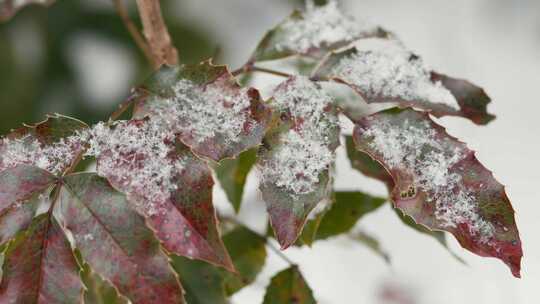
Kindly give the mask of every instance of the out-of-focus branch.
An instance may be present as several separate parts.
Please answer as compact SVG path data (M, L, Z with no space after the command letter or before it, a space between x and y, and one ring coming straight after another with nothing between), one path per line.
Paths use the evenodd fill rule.
M162 16L159 0L137 0L137 4L143 27L143 32L148 44L155 68L156 68L163 64L174 65L178 63L178 53L176 49L173 45L166 25Z
M155 66L154 60L152 54L148 45L144 37L142 36L134 22L130 19L127 8L124 4L123 0L113 0L115 7L125 26L132 37L136 44L141 50L149 62L154 66Z

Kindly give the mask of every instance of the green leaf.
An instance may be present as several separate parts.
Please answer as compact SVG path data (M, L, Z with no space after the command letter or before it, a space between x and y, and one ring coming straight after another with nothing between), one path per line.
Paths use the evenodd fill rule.
M24 7L28 5L32 5L36 4L43 5L48 5L52 4L55 0L2 0L0 3L0 22L7 21L12 17L20 10Z
M267 33L257 47L255 52L252 57L252 61L257 61L274 60L296 55L307 55L315 57L321 57L328 51L342 47L356 40L371 37L385 37L389 34L379 27L363 22L359 22L352 17L342 12L338 7L336 1L331 1L324 5L313 7L309 7L304 11L295 11L287 18L277 26Z
M243 226L238 226L223 236L223 240L230 254L238 274L228 272L224 273L224 283L226 294L230 296L246 286L254 282L257 276L264 266L267 254L266 251L266 240L254 232Z
M0 171L0 244L3 244L15 236L15 234L27 228L36 214L40 206L48 204L49 200L49 194L55 180L54 176L46 171L39 168L27 165L20 165Z
M319 225L316 236L317 239L326 239L344 233L349 232L362 217L367 214L374 211L384 204L385 200L386 199L374 197L360 192L335 192L335 201L322 219Z
M29 228L10 243L6 252L3 268L3 276L0 288L0 302L5 303L79 303L82 299L83 286L79 274L79 269L68 241L60 226L47 212L35 218Z
M415 107L425 110L438 117L448 115L465 117L478 124L486 124L495 117L488 113L486 105L491 101L482 89L466 81L452 78L432 72L426 67L421 58L405 48L401 42L396 39L372 39L348 49L338 51L331 54L325 59L314 73L314 78L329 79L348 85L368 103L392 103L402 108L409 107ZM348 104L348 108L344 108L345 114L353 120L362 119L354 113L362 112L354 108L353 104ZM358 108L363 107L362 101L358 100Z
M374 237L362 231L358 231L351 234L352 239L357 241L359 242L370 249L384 260L387 264L391 264L391 259L388 253L384 250L382 248L378 240Z
M63 222L65 227L72 233L75 245L80 251L83 258L91 267L93 271L112 283L120 292L134 303L152 303L158 301L169 303L184 303L182 289L174 272L170 266L168 258L162 251L157 240L150 229L146 227L145 219L132 209L125 196L112 188L107 180L91 173L82 173L66 176L57 206L56 212Z
M178 256L172 256L172 261L174 269L179 273L181 280L186 292L185 297L188 304L205 304L209 303L216 304L225 304L229 303L226 296L221 273L219 272L217 268L207 263L201 261L191 260L187 258Z
M256 161L257 149L252 149L243 152L236 158L222 160L217 166L215 170L218 179L230 202L237 213L239 212L242 200L242 197L247 176L252 168Z
M423 225L432 230L441 230L451 232L463 247L481 256L495 257L501 260L509 266L514 276L520 277L520 263L522 255L521 243L515 221L513 209L503 187L493 176L476 158L473 151L469 150L465 144L447 134L445 130L430 119L428 114L408 109L402 110L394 108L364 118L356 123L353 137L357 149L370 155L385 167L394 180L395 186L392 191L391 198L395 206L414 219L416 223Z
M311 289L307 284L297 266L292 266L284 270L275 275L271 280L270 284L267 288L264 298L263 304L288 304L292 303L297 304L315 304L316 302Z
M301 233L309 213L322 201L330 199L332 182L330 172L335 158L334 151L339 144L339 128L336 111L332 104L332 99L320 86L305 77L297 76L288 79L279 85L275 91L271 104L275 111L275 125L266 135L264 142L259 151L258 166L262 176L260 188L277 239L283 249L293 244Z
M134 96L139 101L134 110L134 118L140 118L147 116L156 117L164 123L163 128L179 136L183 142L199 155L218 161L223 159L236 157L241 152L259 145L265 133L271 116L270 109L265 106L258 91L252 88L241 88L234 77L225 66L217 66L208 61L199 64L170 67L163 67L158 71L137 90Z

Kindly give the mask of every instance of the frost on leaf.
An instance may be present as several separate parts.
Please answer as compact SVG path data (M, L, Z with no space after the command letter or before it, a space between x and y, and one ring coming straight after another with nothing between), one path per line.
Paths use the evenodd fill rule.
M105 279L111 282L120 292L134 303L184 303L183 292L177 277L170 266L168 257L161 249L158 241L151 230L147 227L144 218L132 210L124 195L113 189L106 180L92 173L82 173L66 176L55 213L62 221L63 226L70 231L73 236L75 246L79 249L84 261L88 263L95 272Z
M293 77L280 84L275 90L272 102L276 115L276 124L273 130L268 133L259 152L260 156L258 165L262 179L260 187L263 197L266 202L272 226L281 245L284 249L294 243L301 231L309 212L320 202L328 198L330 194L331 179L330 172L335 157L334 150L339 144L339 129L336 112L332 105L332 98L323 91L319 85L304 77Z
M479 255L499 258L508 265L515 276L519 277L522 250L513 210L502 185L495 180L491 172L481 165L472 152L462 143L447 134L444 129L430 120L428 115L408 109L403 110L391 109L365 118L358 121L354 131L354 139L357 149L367 153L384 166L393 178L395 185L391 195L395 206L411 217L418 223L432 229L449 231L455 236L463 247Z
M212 192L213 182L210 170L205 162L198 158L171 133L164 129L160 120L155 116L141 120L119 121L110 126L99 124L94 127L90 133L90 147L87 153L97 157L97 173L101 176L106 177L115 188L126 194L129 201L137 211L146 217L150 226L155 230L157 236L168 251L191 258L201 259L232 270L233 266L217 231L215 213L212 203Z
M354 47L330 54L318 68L314 74L315 78L329 78L348 85L368 103L395 103L402 108L410 106L430 111L435 116L449 115L466 117L479 124L485 124L494 118L486 112L486 106L490 99L481 89L465 81L450 78L432 72L424 63L421 58L408 50L397 39L388 39L372 38L359 41ZM353 115L348 115L354 120L358 118Z
M0 0L0 21L5 21L9 19L14 16L17 12L25 6L30 5L36 4L43 5L48 5L54 2L54 0Z
M0 287L0 303L79 303L82 299L83 285L79 276L79 268L75 259L70 245L66 236L55 219L48 214L42 214L34 219L28 230L19 236L9 244L5 257L2 281Z
M141 100L136 107L134 117L139 118L146 116L153 116L160 120L164 129L179 135L183 143L190 147L199 155L208 157L216 161L237 156L241 152L259 145L266 130L270 117L270 111L263 103L257 90L252 88L241 88L225 66L216 66L207 61L196 65L184 65L176 67L163 67L135 93L142 96Z
M284 303L307 304L313 304L317 303L313 295L313 292L306 282L297 266L292 266L275 275L268 286L264 297L263 304Z
M17 129L6 136L0 139L0 171L22 164L35 166L56 175L62 173L77 158L78 154L82 149L84 139L81 135L87 127L84 123L72 118L59 115L50 116L44 121L35 125L27 126Z
M258 46L253 57L253 61L259 61L279 59L293 55L309 55L320 57L326 52L346 45L358 39L369 37L385 37L389 34L379 27L364 21L359 21L341 11L336 1L331 0L325 6L318 6L308 5L304 11L296 11L275 28L268 32Z

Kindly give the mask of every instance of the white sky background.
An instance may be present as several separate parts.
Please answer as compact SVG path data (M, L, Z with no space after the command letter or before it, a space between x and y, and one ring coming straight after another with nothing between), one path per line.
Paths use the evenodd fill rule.
M388 206L362 220L359 227L377 236L392 258L393 266L389 267L378 257L363 246L342 238L317 243L312 249L289 249L285 253L299 264L320 303L379 303L375 293L389 280L415 296L417 303L442 304L470 303L481 304L521 304L540 303L540 195L537 189L540 185L540 107L538 90L540 86L540 0L408 0L350 0L341 2L349 13L359 18L369 18L396 33L408 47L424 58L426 63L443 73L471 80L485 88L493 100L489 110L497 115L497 119L486 127L478 127L464 119L447 117L441 120L451 134L468 143L469 147L477 151L478 158L504 184L516 211L525 253L521 280L514 279L505 265L496 260L478 257L462 250L453 238L449 238L451 248L467 261L468 267L459 264L437 242L406 227L398 220ZM224 61L236 68L245 61L267 29L276 24L290 12L286 1L248 0L178 0L178 13L189 22L195 22L212 34L224 48ZM337 184L338 189L361 190L384 196L386 190L381 184L363 177L351 169L342 149L338 151ZM233 303L260 303L271 275L287 266L270 251L267 265L255 284L234 296ZM264 205L256 189L255 175L251 174L241 213L242 219L251 227L260 231L265 228ZM218 189L216 193L217 205L227 207L223 193ZM260 78L257 83L264 87L269 84Z

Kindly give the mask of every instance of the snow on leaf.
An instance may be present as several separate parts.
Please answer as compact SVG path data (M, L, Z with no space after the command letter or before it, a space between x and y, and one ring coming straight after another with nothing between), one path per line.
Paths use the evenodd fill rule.
M494 117L486 112L486 105L489 101L489 97L479 88L467 82L454 83L452 79L441 77L434 73L423 63L422 59L405 48L401 42L396 39L369 38L361 41L351 48L332 53L324 60L314 73L314 78L328 78L348 85L368 103L395 103L401 107L411 106L430 111L435 116L449 115L466 117L479 124L485 124ZM353 115L349 115L354 120L359 119Z
M97 124L90 133L90 146L88 153L97 157L97 173L101 176L106 177L115 188L124 193L136 210L147 218L150 226L155 230L157 236L167 250L173 253L191 258L200 259L233 270L233 266L217 231L215 213L212 203L212 192L213 182L210 169L206 163L197 157L185 146L176 139L174 134L164 130L160 120L156 117L150 117L142 120L118 121L111 126Z
M495 180L491 172L481 165L474 155L465 145L447 134L443 128L432 121L427 114L408 109L401 110L395 108L366 117L357 122L354 132L354 139L357 149L367 153L379 162L390 172L395 184L391 196L395 206L411 217L418 223L432 229L449 231L454 235L463 247L479 255L499 258L509 266L514 276L519 277L522 252L520 240L514 217L514 212L502 185Z
M39 207L43 204L47 204L49 199L49 193L55 180L51 174L39 168L27 165L20 165L0 171L0 244L4 243L15 236L16 233L27 228L36 214Z
M313 304L317 303L310 288L300 272L297 266L292 266L275 275L268 286L264 297L263 304L285 303L306 304Z
M184 303L182 289L174 272L170 266L168 258L161 249L158 241L151 230L147 228L144 218L132 210L124 195L113 189L106 180L92 173L80 173L66 176L55 213L63 222L63 226L72 233L75 245L80 251L84 261L88 263L95 272L105 279L111 282L117 289L133 303ZM86 235L93 235L91 240Z
M259 61L279 59L298 54L305 55L311 55L319 57L329 50L335 49L346 45L358 39L369 37L384 37L389 34L379 27L364 21L359 21L341 11L336 1L330 1L326 5L320 6L314 6L308 5L304 11L295 11L291 15L275 28L268 32L259 44L252 59L254 61Z
M25 6L37 4L42 5L49 5L55 1L53 0L2 0L0 3L0 21L5 21L9 19L14 16L17 12Z
M270 220L279 242L284 249L294 243L300 233L310 211L320 202L329 198L331 182L330 170L335 159L334 150L339 144L339 129L336 112L332 105L332 98L324 92L319 85L311 81L307 78L298 76L290 78L278 86L275 91L272 102L275 112L280 114L274 129L268 133L259 152L260 156L258 164L262 179L260 188L270 216Z
M3 267L3 278L0 287L0 303L78 303L82 301L83 285L79 276L79 269L67 238L56 220L47 213L35 218L27 231L16 238L8 247Z
M184 65L176 67L163 67L135 93L144 96L136 106L133 117L140 118L147 115L155 117L161 121L164 129L180 136L181 140L197 154L210 158L216 161L237 156L241 152L260 144L268 125L271 114L269 109L263 104L258 91L252 88L241 88L225 66L217 66L208 61L195 65Z
M15 130L6 136L0 139L0 171L22 164L35 166L56 175L62 173L76 158L83 147L84 138L80 134L88 127L84 123L75 119L59 115L50 116L43 122L33 125L23 127Z

